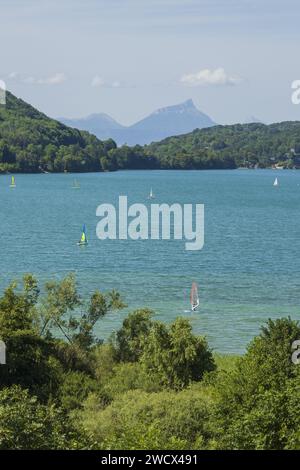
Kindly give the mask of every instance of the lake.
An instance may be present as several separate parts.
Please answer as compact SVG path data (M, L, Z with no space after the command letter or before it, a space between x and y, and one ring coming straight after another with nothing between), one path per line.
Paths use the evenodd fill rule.
M117 313L112 313L98 323L97 333L100 338L107 338L111 332L119 327L128 310L146 306L155 311L155 318L168 322L180 315L190 318L195 332L206 335L211 346L217 351L231 353L242 353L265 320L289 315L299 320L300 275L300 172L289 170L228 170L224 171L132 171L108 173L16 175L16 189L9 189L10 175L0 175L0 216L2 245L0 268L0 285L1 291L13 279L21 279L22 273L33 272L42 282L52 277L59 278L69 272L76 272L79 289L85 299L95 288L105 291L113 288L119 291L130 308ZM205 244L201 251L185 251L184 240L111 240L99 241L96 236L96 207L103 202L117 204L119 195L127 195L130 204L136 202L148 204L147 197L151 187L156 196L155 203L203 203L205 207ZM199 312L189 313L189 292L193 281L198 282L201 305ZM87 225L88 247L77 247L83 223ZM80 183L80 190L71 189L75 177ZM279 187L272 187L276 176L279 180Z

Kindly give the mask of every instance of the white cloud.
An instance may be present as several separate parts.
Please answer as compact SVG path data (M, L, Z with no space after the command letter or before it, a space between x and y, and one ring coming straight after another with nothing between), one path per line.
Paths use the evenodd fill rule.
M12 79L16 79L18 76L19 75L15 72L12 72L8 74L8 78Z
M99 76L97 75L93 77L91 84L92 87L98 87L105 86L105 81Z
M93 77L91 84L92 87L98 87L115 88L119 88L122 86L123 86L119 80L115 80L111 82L106 81L101 77L98 75L97 75Z
M113 88L117 88L121 87L121 85L120 81L116 80L114 81L113 81L111 85Z
M50 85L55 85L60 84L67 80L65 74L60 72L48 77L43 78L39 78L32 76L22 76L15 72L12 72L7 76L11 79L18 80L23 83L29 84Z
M29 84L33 84L37 83L37 79L36 78L32 76L28 76L28 77L23 78L20 80L24 83Z
M46 78L38 79L37 82L39 84L45 84L54 85L64 83L62 82L66 81L66 78L65 74L60 72L61 73L57 73L52 76Z
M187 86L192 86L215 85L236 85L242 80L238 77L230 76L225 72L224 68L219 67L214 70L204 69L196 73L189 74L185 74L181 77L180 82Z

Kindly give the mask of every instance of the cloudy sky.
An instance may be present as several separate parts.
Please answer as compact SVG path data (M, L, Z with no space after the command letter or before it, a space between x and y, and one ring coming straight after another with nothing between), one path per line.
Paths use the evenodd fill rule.
M291 82L300 78L299 52L300 44L300 4L298 0L56 0L0 0L0 36L1 52L0 79L5 81L8 89L51 116L79 117L98 112L105 112L124 124L129 124L143 117L157 108L178 103L191 97L197 106L219 123L242 122L253 116L265 122L300 119L300 107L291 103Z

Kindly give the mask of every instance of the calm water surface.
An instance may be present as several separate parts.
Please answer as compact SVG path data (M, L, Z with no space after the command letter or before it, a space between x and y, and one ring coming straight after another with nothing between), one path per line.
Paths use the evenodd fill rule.
M104 290L115 288L121 292L130 309L147 306L154 310L158 319L169 322L179 315L189 316L196 332L206 335L212 347L221 352L243 352L248 342L266 319L289 315L300 320L299 302L300 292L300 171L250 170L227 171L132 171L103 174L99 173L75 175L81 185L80 191L72 189L73 174L16 175L17 188L9 189L10 175L0 175L0 215L2 247L0 262L0 288L5 287L12 279L19 278L26 272L33 272L43 281L52 277L59 278L69 272L75 272L83 298L97 288ZM96 236L96 207L102 202L117 203L119 194L128 195L129 203L140 202L148 204L147 195L152 187L158 203L205 203L205 246L199 252L185 251L184 241L99 241ZM106 337L121 324L126 311L111 314L99 323L97 333L101 337ZM196 281L200 287L201 308L197 314L186 313L189 307L189 292L192 281ZM89 245L83 248L76 246L83 222L87 225ZM272 186L276 175L281 183L277 189Z

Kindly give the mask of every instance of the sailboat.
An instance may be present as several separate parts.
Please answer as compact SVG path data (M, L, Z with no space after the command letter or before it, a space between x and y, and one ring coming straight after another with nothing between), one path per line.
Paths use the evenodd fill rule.
M155 197L152 189L151 187L150 192L148 198L150 199L154 199Z
M278 178L276 177L274 181L273 186L278 186L279 184Z
M80 189L80 184L76 178L73 182L72 188L75 189Z
M11 178L11 181L10 188L15 188L16 187L15 178L13 175Z
M78 243L76 244L80 246L81 246L89 244L88 243L88 242L86 234L86 227L84 223L82 230L82 234L80 239Z
M191 307L192 311L196 311L200 304L198 292L198 287L196 283L194 282L193 281L190 296Z

